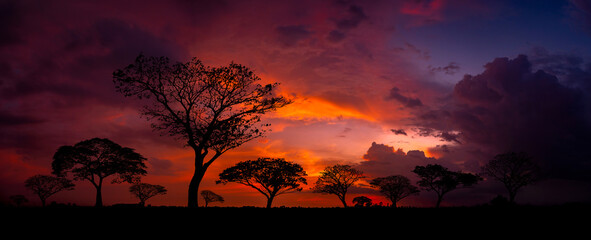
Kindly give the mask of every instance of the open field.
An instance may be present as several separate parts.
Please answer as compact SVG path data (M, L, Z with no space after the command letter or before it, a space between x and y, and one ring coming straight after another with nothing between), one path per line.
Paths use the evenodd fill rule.
M335 234L344 236L348 234L377 233L398 234L402 232L427 236L435 234L453 235L471 232L486 236L502 236L506 234L521 234L529 236L559 235L563 237L588 231L591 225L589 218L591 211L591 204L570 204L568 205L539 207L535 206L526 206L502 208L494 207L409 208L274 208L270 209L249 207L239 208L216 207L192 209L181 207L150 207L142 208L120 207L106 207L100 208L86 207L2 208L3 218L10 221L4 225L6 230L34 234L44 233L48 236L61 236L71 230L89 232L100 228L99 235L115 232L126 235L176 234L176 231L185 232L211 231L215 234L238 236L247 235L255 236L270 230L283 232L286 236L314 235ZM35 229L40 231L27 232L27 229Z

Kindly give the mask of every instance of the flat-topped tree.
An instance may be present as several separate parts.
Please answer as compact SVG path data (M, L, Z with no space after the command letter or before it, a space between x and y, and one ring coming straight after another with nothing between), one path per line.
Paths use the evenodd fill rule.
M44 205L45 207L47 198L61 191L66 190L73 190L75 186L71 180L62 177L58 177L50 175L44 175L38 174L28 178L25 182L25 186L36 194L40 199L43 207Z
M65 176L69 173L73 174L75 180L85 180L91 182L96 189L97 193L95 206L99 207L103 205L102 198L102 189L104 178L113 177L112 183L120 183L125 182L132 183L137 180L142 176L147 174L145 162L147 160L141 155L130 148L124 147L108 139L96 138L82 141L72 146L60 146L53 157L52 168L54 174L61 177Z
M167 57L146 57L140 54L134 63L113 73L113 79L117 90L127 96L136 96L141 99L147 99L148 103L143 108L142 115L152 122L153 128L183 140L193 149L195 156L195 170L188 189L188 207L198 207L198 187L208 167L225 152L263 135L268 124L260 124L261 115L289 104L291 101L281 96L277 96L273 93L279 83L260 85L261 79L247 67L234 63L220 67L208 67L195 58L185 63L180 62L172 64Z
M346 201L345 197L348 190L353 184L364 177L363 172L354 168L350 165L342 165L338 164L333 166L329 166L324 169L324 171L320 172L321 175L318 179L313 188L313 192L320 193L329 194L333 194L337 196L342 203L345 208L347 207Z
M271 208L272 202L276 196L283 194L302 190L300 184L307 184L305 177L307 174L299 164L295 163L289 162L281 158L260 158L256 160L250 160L237 163L236 165L226 169L219 175L219 180L215 182L225 184L229 182L239 183L253 188L263 194L267 199L267 208Z
M475 174L465 173L458 171L451 171L444 167L438 164L428 164L425 166L416 166L413 172L422 179L416 183L426 191L434 191L437 195L436 209L439 207L444 195L453 190L457 189L461 185L464 187L469 187L478 183L482 178Z

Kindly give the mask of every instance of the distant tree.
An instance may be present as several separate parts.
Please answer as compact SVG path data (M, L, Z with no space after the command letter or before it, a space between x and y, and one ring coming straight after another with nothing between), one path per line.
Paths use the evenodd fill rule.
M39 174L33 176L29 178L25 181L25 186L35 193L40 199L43 207L44 205L45 207L47 198L61 191L66 190L73 190L75 185L73 184L71 180L62 177L58 177L49 175L43 175Z
M369 198L365 196L358 196L353 199L354 206L357 207L370 207L372 204L372 200Z
M149 199L157 195L163 195L167 193L167 191L164 186L145 183L140 183L138 182L129 187L129 191L140 200L140 204L141 206L145 206L145 202Z
M210 202L219 202L223 203L224 201L223 197L217 194L212 191L208 190L204 190L200 193L203 198L205 202L205 207L207 207Z
M520 188L533 183L538 180L539 172L539 167L532 160L532 158L523 152L518 153L512 152L502 154L498 154L484 166L482 168L482 173L495 179L504 184L509 194L509 203L514 203L515 197Z
M23 195L13 195L9 197L10 201L11 201L18 207L24 203L27 203L28 201L28 199Z
M236 165L226 169L219 175L219 180L215 182L225 184L229 182L233 182L243 184L252 187L264 195L267 199L267 208L271 207L273 199L277 196L283 194L302 190L299 184L308 184L304 177L308 175L299 164L289 162L281 158L260 158L257 160L250 160L237 163Z
M393 175L395 176L382 177L373 179L369 184L375 187L392 202L392 207L397 207L397 202L408 196L419 193L420 192L418 188L410 183L410 181L407 177L399 175Z
M314 192L319 193L333 194L337 196L342 203L345 208L347 207L346 201L345 197L349 187L350 187L356 182L364 177L362 171L356 169L349 165L338 165L329 166L324 169L324 171L320 172L321 175L318 179L313 189Z
M52 165L53 173L58 176L65 176L69 173L73 174L75 180L86 180L91 182L97 190L95 207L103 206L101 192L104 179L111 176L115 177L111 183L133 182L138 180L140 176L146 175L146 167L145 163L146 159L141 155L130 148L120 146L108 139L95 138L82 141L72 146L61 146L54 155Z
M208 167L225 152L263 135L268 124L260 124L261 115L289 104L291 101L282 96L277 96L273 93L279 83L260 85L261 79L247 67L234 63L220 67L207 67L199 60L195 58L188 62L171 64L167 57L146 57L140 54L133 64L113 72L113 79L117 91L127 96L133 96L150 101L143 108L142 115L152 122L152 128L181 139L193 149L195 157L195 170L188 189L188 207L198 207L198 187Z
M438 197L436 205L437 209L439 207L444 195L449 192L455 189L460 185L464 187L472 186L482 179L480 176L469 173L466 173L450 171L446 168L437 164L429 164L426 166L416 166L412 172L416 173L421 179L416 183L426 191L434 191Z

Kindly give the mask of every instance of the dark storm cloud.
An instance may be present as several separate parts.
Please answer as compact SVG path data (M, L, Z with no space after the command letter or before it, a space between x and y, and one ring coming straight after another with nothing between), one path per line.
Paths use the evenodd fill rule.
M433 73L436 73L441 72L448 75L453 75L460 70L460 66L456 63L454 62L450 62L449 64L443 67L435 67L429 66L429 71Z
M347 37L347 32L356 28L365 20L368 18L364 12L362 7L355 5L349 5L347 10L343 16L334 20L336 29L330 31L326 39L331 42L336 43L341 41Z
M570 0L571 5L569 10L570 10L571 17L572 17L576 25L578 25L585 31L589 34L591 34L591 2L590 2L586 0Z
M367 18L367 17L360 6L352 5L350 5L348 10L347 12L347 16L343 18L336 21L336 25L337 29L342 30L347 30L355 28L364 20Z
M400 93L400 89L397 87L393 87L390 91L388 96L386 96L387 101L388 100L395 100L397 101L406 107L411 108L424 106L419 98L413 98L405 96Z
M403 149L395 149L394 147L373 142L371 146L363 156L364 161L360 163L359 168L371 178L388 176L393 175L401 175L406 176L412 179L416 179L414 175L411 171L418 165L425 165L431 163L435 163L436 159L425 157L424 152L416 150L411 150L405 153Z
M391 132L395 134L396 135L402 135L407 136L407 134L405 130L403 129L391 129Z
M275 29L278 35L277 40L285 46L294 46L300 41L309 37L312 33L307 26L301 25L291 25L287 26L279 26Z
M34 116L24 115L18 115L13 113L15 112L10 112L2 110L0 110L0 126L7 127L12 127L21 125L34 124L43 122L44 120Z
M589 89L578 87L587 84L590 78L584 78L586 71L575 66L578 61L570 62L570 65L579 71L578 78L572 76L569 81L576 84L565 85L554 75L542 70L532 71L532 64L524 54L512 59L500 57L485 65L485 71L475 76L468 75L455 85L451 102L442 109L433 110L421 116L422 123L425 128L432 128L440 131L440 137L452 141L459 141L460 134L449 134L452 129L460 133L466 147L478 146L489 151L489 156L508 151L526 151L540 163L548 177L591 180L590 170L591 142L591 104L589 100ZM543 61L548 64L549 59ZM568 61L562 65L569 65Z
M9 45L19 43L23 41L19 34L19 23L23 20L19 10L17 6L18 2L16 1L4 1L0 3L0 32L3 32L0 36L0 46Z

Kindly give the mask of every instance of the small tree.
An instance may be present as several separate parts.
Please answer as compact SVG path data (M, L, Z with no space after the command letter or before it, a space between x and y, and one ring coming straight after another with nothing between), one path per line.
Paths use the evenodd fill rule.
M57 177L49 175L43 175L40 174L32 176L25 181L25 186L34 192L41 200L42 206L46 206L46 199L55 194L61 191L66 190L73 190L75 185L73 184L71 180L61 177Z
M466 173L450 171L446 168L437 164L429 164L426 166L416 166L412 172L416 173L421 179L416 183L421 187L427 191L434 191L438 197L436 205L437 209L439 207L444 195L449 192L457 188L460 184L464 187L472 186L483 179L477 175Z
M364 179L363 172L356 169L349 165L338 165L333 166L329 166L324 169L321 173L321 175L318 179L313 189L314 192L319 193L333 194L337 196L342 203L345 208L347 207L345 196L349 188L356 182L362 178Z
M509 203L513 203L517 192L523 187L533 183L538 179L539 172L539 168L526 153L522 152L518 153L512 152L502 154L498 154L484 166L482 168L482 173L493 178L504 184L509 194Z
M392 202L392 207L397 207L397 202L408 196L419 193L420 192L418 188L410 183L410 181L407 177L399 175L392 176L384 177L373 179L369 184L375 187Z
M115 143L108 139L95 138L82 141L72 146L61 146L54 155L52 165L53 173L59 176L66 176L69 172L73 174L75 180L86 180L91 182L96 189L97 193L95 206L99 207L103 205L102 200L102 191L103 180L109 177L114 176L112 183L133 182L138 180L140 176L145 175L146 171L145 158L131 148L123 147Z
M257 160L251 160L237 163L235 166L228 168L219 174L219 180L215 182L225 184L229 182L233 182L243 184L252 187L264 195L267 199L267 208L271 207L273 199L277 196L283 194L302 190L299 184L308 184L304 177L308 175L299 164L288 162L281 158L260 158Z
M191 147L194 153L194 174L188 186L188 207L198 207L198 189L201 181L209 166L224 153L264 134L269 124L260 124L261 116L266 113L289 104L291 100L273 94L279 83L260 85L261 79L247 67L234 63L220 67L208 67L195 58L188 62L179 62L172 64L167 57L146 57L140 54L133 64L113 72L113 79L117 91L127 96L136 96L147 101L141 114L152 122L152 128L183 140L184 145Z
M223 197L217 194L212 191L208 190L204 190L200 193L203 198L205 202L205 207L207 207L210 202L219 202L223 203L224 201Z
M163 195L167 193L167 191L164 186L145 183L134 183L129 189L130 192L134 195L140 200L140 204L141 206L145 206L145 202L149 199L157 195Z
M370 207L372 204L372 200L369 198L365 196L357 196L359 197L355 197L352 202L353 202L355 207Z
M13 195L9 197L10 201L11 201L18 207L24 203L27 203L28 201L28 200L24 195L20 195L21 194L17 195Z

